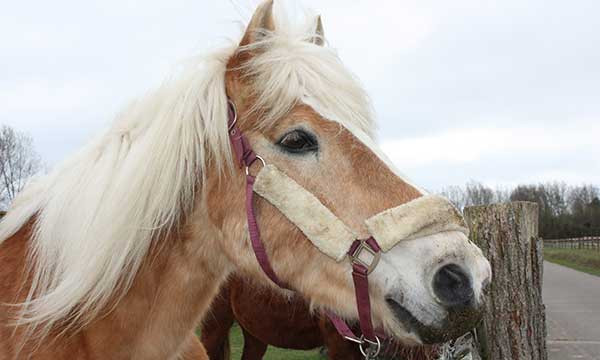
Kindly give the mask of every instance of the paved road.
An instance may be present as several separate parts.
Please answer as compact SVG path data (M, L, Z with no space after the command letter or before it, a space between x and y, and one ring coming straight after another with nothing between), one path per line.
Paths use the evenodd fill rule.
M545 261L544 270L543 297L547 312L548 340L548 351L550 360L569 360L573 359L590 360L600 360L600 277L594 276L554 264Z

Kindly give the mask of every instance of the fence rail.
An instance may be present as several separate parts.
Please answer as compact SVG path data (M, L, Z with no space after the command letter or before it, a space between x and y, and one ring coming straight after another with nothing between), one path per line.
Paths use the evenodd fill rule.
M556 248L579 249L589 249L593 250L600 251L600 236L595 236L591 237L570 238L560 239L544 239L544 246L550 248Z

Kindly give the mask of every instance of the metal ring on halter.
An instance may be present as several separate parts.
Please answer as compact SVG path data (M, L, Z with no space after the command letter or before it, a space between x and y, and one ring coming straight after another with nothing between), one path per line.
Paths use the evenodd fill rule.
M236 124L238 119L237 110L235 104L229 99L228 98L228 103L231 108L233 109L234 115L234 119L228 127L228 131L231 132L231 131Z
M373 271L377 265L379 261L381 256L381 252L373 250L370 245L367 244L366 240L361 240L359 245L352 253L348 255L350 259L352 264L359 264L363 266L367 269L367 275ZM369 263L361 258L361 253L365 252L370 255Z
M359 344L359 349L361 353L367 360L376 358L379 354L381 349L381 344L380 339L376 336L375 335L376 342L371 341L367 339L366 339L363 334L360 339L361 341ZM371 346L376 346L376 347L375 351L371 351ZM366 343L367 345L367 349L363 348Z
M256 159L253 161L260 160L262 163L263 167L267 166L266 165L266 163L264 159L260 156L256 155ZM245 168L245 172L248 177L249 174L249 167L251 166L246 166ZM251 163L250 165L252 165Z

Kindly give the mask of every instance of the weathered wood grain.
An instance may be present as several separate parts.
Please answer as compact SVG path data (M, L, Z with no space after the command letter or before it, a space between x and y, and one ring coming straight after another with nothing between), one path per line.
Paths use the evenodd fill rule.
M481 248L492 265L493 279L485 301L485 314L484 321L478 329L482 359L497 360L517 359L522 360L547 360L546 339L545 308L542 300L543 244L538 235L538 204L527 202L514 202L512 203L470 207L465 208L465 217L471 230L471 239Z

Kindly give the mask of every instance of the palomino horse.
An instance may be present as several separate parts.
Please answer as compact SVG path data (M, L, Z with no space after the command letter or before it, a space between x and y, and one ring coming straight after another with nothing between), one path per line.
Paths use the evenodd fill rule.
M375 354L381 333L406 343L440 342L466 332L479 320L482 289L491 276L490 266L478 248L468 240L463 219L446 200L429 195L395 173L375 144L373 122L368 98L354 77L343 66L334 51L324 44L321 21L309 20L309 25L295 28L282 16L274 16L272 0L259 6L239 44L190 62L177 76L123 110L110 129L49 174L32 181L15 200L0 226L0 359L177 359L193 346L193 329L202 319L222 283L233 271L272 287L274 278L306 299L312 308L329 313L346 337L358 342L370 358ZM342 320L360 321L362 336L349 333Z
M298 296L287 298L269 288L245 281L237 276L233 276L226 284L215 299L202 324L201 339L211 360L228 360L230 351L228 338L230 329L236 320L239 324L244 335L243 360L261 360L266 352L268 345L297 350L308 350L323 346L327 348L328 358L334 360L359 360L363 358L358 348L338 334L328 317L318 314L311 314L306 302ZM409 360L433 360L439 357L435 348L423 346L419 347L405 346L396 342L387 344L381 351L385 358Z

